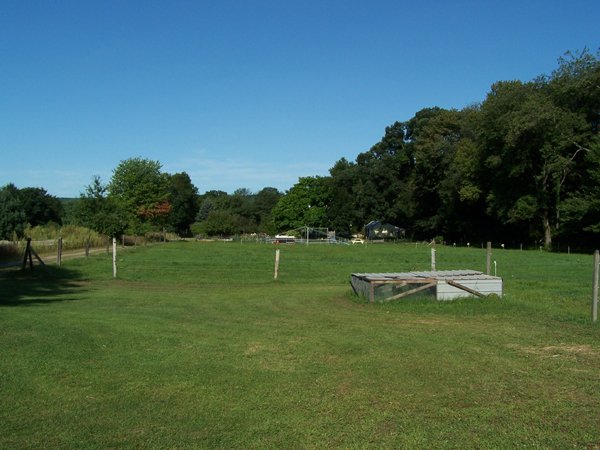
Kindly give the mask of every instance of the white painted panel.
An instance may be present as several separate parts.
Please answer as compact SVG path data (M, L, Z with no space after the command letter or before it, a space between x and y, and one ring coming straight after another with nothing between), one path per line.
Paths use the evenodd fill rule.
M491 280L462 280L456 281L460 284L484 295L496 294L497 295L502 296L502 280L498 278ZM449 300L471 296L473 295L468 292L450 285L444 281L438 281L436 298L439 300Z

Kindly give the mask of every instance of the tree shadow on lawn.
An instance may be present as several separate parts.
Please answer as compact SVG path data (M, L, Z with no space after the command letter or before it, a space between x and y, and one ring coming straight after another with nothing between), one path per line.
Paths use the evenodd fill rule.
M79 272L62 267L50 266L36 267L32 272L28 269L24 271L16 270L0 271L0 307L7 306L31 306L37 304L43 304L62 301L72 301L77 299L74 294L82 292L85 281Z

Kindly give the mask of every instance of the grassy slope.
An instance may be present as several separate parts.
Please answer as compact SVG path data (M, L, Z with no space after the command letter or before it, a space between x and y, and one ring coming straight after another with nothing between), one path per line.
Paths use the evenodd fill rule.
M25 275L14 273L1 275L0 338L0 435L0 448L140 448L391 447L582 447L600 443L600 327L589 322L592 257L498 250L493 255L505 280L505 299L472 299L442 303L425 299L370 305L353 298L348 281L350 272L427 270L429 259L428 247L385 245L344 247L296 246L282 247L280 281L272 281L274 250L271 245L179 243L134 250L121 255L119 280L111 280L110 259L104 255ZM437 269L483 268L486 254L482 249L437 248Z

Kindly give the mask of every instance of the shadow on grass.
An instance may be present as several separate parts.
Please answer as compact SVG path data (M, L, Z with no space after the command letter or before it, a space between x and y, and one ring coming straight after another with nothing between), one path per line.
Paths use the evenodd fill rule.
M0 271L0 307L7 306L31 306L37 304L44 304L62 301L72 301L78 299L74 294L82 292L84 288L84 280L79 272L61 267L47 266L45 267L36 267L34 271L27 270L23 271L17 270Z

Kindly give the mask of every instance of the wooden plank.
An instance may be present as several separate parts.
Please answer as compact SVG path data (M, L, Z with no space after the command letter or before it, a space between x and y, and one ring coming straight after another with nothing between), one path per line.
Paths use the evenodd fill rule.
M30 249L32 254L33 254L42 266L46 266L45 265L44 261L41 258L33 248L32 246Z
M483 298L485 298L485 295L475 290L451 280L446 280L446 283L457 288L465 291L473 295Z
M403 278L405 279L385 280L370 280L370 282L376 284L380 285L389 284L407 283L418 284L428 283L433 282L438 280L430 278Z
M406 296L411 295L420 291L431 288L436 286L437 282L432 282L419 287L396 295L385 299L386 301L389 300L394 300L405 297Z

